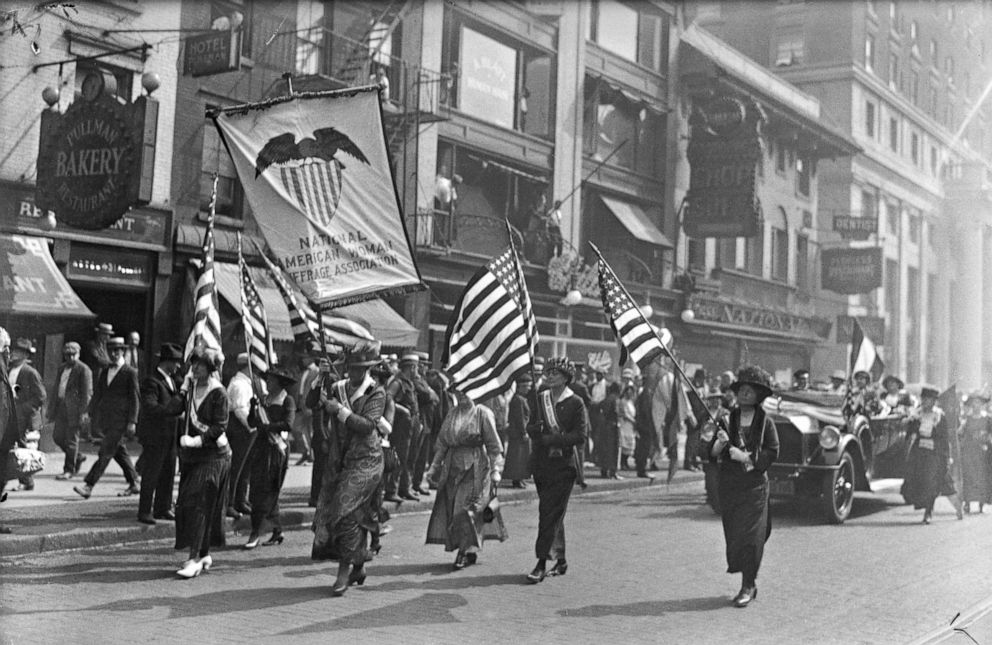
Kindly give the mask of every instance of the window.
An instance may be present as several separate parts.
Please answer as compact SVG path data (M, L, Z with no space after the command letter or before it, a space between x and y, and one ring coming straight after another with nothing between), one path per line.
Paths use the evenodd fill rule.
M865 68L869 71L874 71L875 67L875 39L873 35L866 35L864 49L864 62Z
M910 135L910 156L913 162L914 166L918 166L921 164L920 145L920 136L915 132Z
M687 264L688 268L699 270L705 269L705 240L692 238L687 238L686 243Z
M953 2L949 2L946 6L946 18L948 23L953 23L955 19L955 7Z
M312 0L308 2L301 2L297 4L296 59L296 70L298 74L315 74L326 71L328 62L326 57L324 21L325 17L323 0Z
M202 156L201 162L200 199L199 207L201 212L209 212L214 174L218 175L216 204L215 209L216 214L239 219L243 217L243 193L232 158L224 148L217 131L211 119L206 119L204 123Z
M918 37L918 24L915 20L910 23L910 38L912 41L916 41Z
M763 223L759 221L756 235L745 239L745 249L744 268L748 273L761 277L763 273L764 228Z
M899 89L899 56L894 53L890 54L889 69L889 84L892 89Z
M936 147L930 147L930 172L932 176L936 177L938 169L938 153Z
M788 231L776 227L772 229L772 279L780 281L787 281L788 277L789 246ZM785 219L785 212L780 208L780 214Z
M786 162L786 146L783 141L780 140L775 143L776 165L776 172L782 175L785 174L787 165Z
M736 260L737 238L719 238L717 241L717 261L720 267L728 269L736 268Z
M252 35L251 28L252 22L251 8L247 0L211 0L211 28L229 28L231 17L237 14L241 14L241 54L246 57L252 57ZM218 21L227 21L227 27L222 27Z
M113 93L120 101L130 102L132 97L134 73L129 70L92 60L85 60L77 62L74 80L74 88L77 93L81 92L83 81L89 73L100 73L106 76L112 76L116 84L116 89Z
M809 161L801 156L797 156L796 161L796 171L797 191L801 196L809 197L810 191L811 165Z
M664 145L667 122L665 116L650 109L643 104L630 100L623 92L595 79L587 77L585 85L585 129L583 135L583 152L602 160L614 154L609 162L644 175L654 175L661 171L664 158ZM624 141L628 143L616 150Z
M876 108L874 103L870 101L865 101L865 133L867 137L873 140L876 138Z
M664 12L644 10L640 11L618 0L599 0L591 8L589 38L602 47L622 57L658 72L665 72L668 65L668 45L669 17Z
M938 118L937 117L938 109L938 88L931 84L930 89L929 96L930 100L929 107L929 116L934 119Z
M908 220L908 236L911 243L918 244L920 240L920 235L921 223L919 213L910 213Z
M938 53L939 53L937 40L931 38L930 42L930 46L929 50L930 54L930 61L931 65L935 68L939 68L939 60Z
M914 105L919 105L920 83L920 76L918 70L913 70L911 75L910 92L910 99Z
M948 78L948 83L952 85L954 84L954 61L953 57L949 56L945 59L945 72Z
M900 227L900 209L898 203L886 202L887 218L887 227L889 234L898 236Z
M808 248L809 242L807 236L799 234L796 237L795 268L796 266L796 285L800 290L808 291L810 287L809 274L809 255Z
M776 67L782 67L802 64L804 59L804 37L802 31L791 31L779 35L777 46L775 62L774 63Z
M884 282L885 294L884 298L887 322L889 327L887 336L894 338L898 338L897 334L899 318L899 287L900 283L899 266L897 260L885 259L885 273ZM888 342L885 350L889 351Z
M861 204L862 202L861 217L867 219L877 219L877 196L874 190L861 190Z
M897 118L893 117L890 117L889 122L889 146L892 151L897 152L899 151L899 124Z
M892 25L892 28L895 29L894 25L895 25L897 18L897 9L895 0L890 0L889 5L889 17L890 25Z
M873 16L877 16L877 9L875 0L868 0L866 1L868 12Z

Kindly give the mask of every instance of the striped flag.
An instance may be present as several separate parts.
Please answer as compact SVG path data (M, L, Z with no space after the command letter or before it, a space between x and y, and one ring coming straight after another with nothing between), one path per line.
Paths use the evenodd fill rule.
M295 341L308 346L312 343L323 345L327 353L339 353L343 347L351 347L363 340L375 340L367 328L358 323L339 316L324 314L320 317L323 323L323 344L321 340L322 334L317 314L305 297L298 297L280 268L260 249L259 250L286 304Z
M222 355L221 338L221 329L214 275L214 220L217 195L218 176L214 176L206 231L204 237L201 271L196 284L193 323L185 348L184 357L187 362L195 350L214 349Z
M455 387L476 402L507 390L517 377L531 369L533 350L538 340L536 325L521 268L513 248L509 247L481 268L469 282L456 307L448 326L442 364Z
M853 318L852 343L850 358L850 368L849 372L852 376L856 371L866 371L870 373L873 381L877 381L881 376L885 367L873 341L865 334L857 318Z
M244 330L246 349L253 368L262 373L266 372L277 362L272 339L269 330L264 306L243 256L240 232L238 238L238 255L240 274L241 313Z
M659 333L665 346L659 340L653 328L644 317L624 288L607 262L600 255L599 262L599 285L604 309L611 326L621 346L620 365L626 363L628 357L634 360L640 368L644 369L659 357L668 355L667 347L672 345L672 337L669 331L663 327Z

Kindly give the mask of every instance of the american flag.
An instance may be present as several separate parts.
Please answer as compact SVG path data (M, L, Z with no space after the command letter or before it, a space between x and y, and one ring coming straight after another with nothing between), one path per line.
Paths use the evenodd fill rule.
M239 233L238 240L238 254L240 274L241 317L244 329L246 348L252 367L262 373L266 372L277 362L267 321L264 304L261 299L243 255L241 245L241 237Z
M599 284L603 305L611 326L621 346L620 365L626 363L628 356L634 360L640 368L644 369L659 357L669 354L661 342L667 346L671 346L672 338L670 332L663 328L659 333L661 340L622 286L612 269L604 259L599 257Z
M532 368L533 350L538 340L536 324L520 265L515 252L511 246L482 267L468 283L449 322L442 362L454 386L475 402L507 390L517 377Z
M214 254L215 246L213 229L217 195L218 178L215 174L213 184L206 230L203 243L202 268L196 284L193 323L185 348L184 357L188 361L195 350L213 349L222 354L221 339L221 327L217 301L214 274Z
M299 298L279 267L269 259L267 255L259 250L286 304L295 341L307 345L314 343L323 347L327 353L339 353L343 346L350 347L362 340L373 340L373 336L365 327L358 323L339 316L324 314L320 317L323 323L323 335L314 309L305 298Z

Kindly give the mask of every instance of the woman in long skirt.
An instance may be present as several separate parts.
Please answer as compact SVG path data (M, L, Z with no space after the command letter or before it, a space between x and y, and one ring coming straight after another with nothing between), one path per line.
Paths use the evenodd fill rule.
M992 419L984 411L984 405L989 401L988 397L979 392L972 392L966 399L966 413L960 429L960 440L963 482L962 493L963 509L966 514L971 512L970 502L978 502L978 513L982 513L986 504L992 503L992 473L990 469L989 457L992 446Z
M369 547L369 533L379 530L375 496L383 474L383 456L378 424L384 410L386 393L369 374L370 368L380 362L380 343L368 341L360 343L346 355L347 378L329 384L326 379L311 392L307 401L309 408L321 408L329 424L326 430L328 447L327 460L313 522L314 537L312 559L338 561L337 577L331 590L333 596L342 596L352 584L362 585L367 577L363 565L373 557Z
M545 371L548 388L539 392L535 398L536 408L527 429L533 445L531 461L533 476L539 499L539 524L535 547L537 564L527 576L528 583L540 583L548 575L565 575L568 565L566 558L564 521L570 496L578 471L582 467L576 447L584 445L588 431L588 418L584 403L569 387L575 372L574 364L564 358L553 358L546 362ZM548 559L557 559L551 571L545 571Z
M231 465L231 451L226 434L228 419L228 400L226 391L218 377L222 361L218 352L207 349L194 354L191 373L182 386L180 399L185 403L188 417L186 429L180 438L180 454L181 474L175 511L176 519L176 550L189 549L189 558L177 572L180 577L191 578L210 568L212 561L209 551L211 546L225 546L224 522L226 494Z
M279 497L287 471L289 452L288 440L294 425L297 410L295 401L286 390L297 382L293 376L278 368L272 368L265 375L268 393L264 402L266 423L255 413L250 420L254 423L258 433L249 456L251 467L250 476L249 499L251 506L251 534L243 549L253 549L258 546L264 522L268 521L272 528L272 536L261 545L266 546L281 544L283 540L282 530L279 515Z
M521 489L526 488L525 480L531 476L529 462L531 446L526 430L531 414L529 398L533 383L533 378L531 374L525 373L516 380L516 391L509 404L508 421L508 441L505 450L506 457L503 476L510 481L513 488Z
M492 522L484 523L484 512L501 477L503 464L501 443L496 432L493 413L487 407L475 404L461 392L454 391L458 404L449 411L442 424L435 446L434 458L428 473L428 480L437 482L438 488L435 502L428 526L426 544L443 544L446 551L457 551L454 567L456 571L476 562L484 539L506 540L507 534L499 510L495 510Z
M610 382L606 390L606 397L600 404L601 411L600 452L599 450L601 472L604 477L610 479L621 479L617 472L620 467L622 450L622 443L621 438L622 430L621 425L626 424L633 439L633 424L635 412L633 397L625 400L621 398L621 387L619 383ZM633 451L633 442L630 447Z
M719 462L719 478L718 491L726 548L727 572L742 574L742 586L732 603L738 607L745 607L757 596L756 580L763 556L764 546L771 531L771 522L768 509L769 487L766 471L778 456L779 443L774 423L765 415L760 402L772 393L769 375L758 366L746 366L738 372L737 381L730 386L737 398L738 406L730 414L726 429L720 428L710 442L708 451L711 461Z
M963 519L962 509L948 468L950 460L947 421L944 411L935 406L940 391L931 386L922 386L920 409L912 412L907 435L911 443L907 472L901 491L905 501L918 509L924 509L923 524L930 524L935 500L942 495L948 496L955 508L958 519Z

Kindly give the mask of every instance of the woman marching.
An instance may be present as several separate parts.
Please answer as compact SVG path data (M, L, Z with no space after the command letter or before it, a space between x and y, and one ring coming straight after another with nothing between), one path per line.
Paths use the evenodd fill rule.
M533 376L529 373L524 373L516 379L516 390L509 404L508 417L508 441L505 447L505 466L503 475L511 481L512 488L521 489L526 488L524 480L530 477L529 460L531 447L529 438L526 431L532 412L529 402L530 394L533 384Z
M274 367L265 374L268 394L264 402L265 418L269 421L265 424L254 406L249 420L260 434L255 441L249 457L251 465L250 476L249 499L251 506L251 534L243 549L253 549L258 546L263 525L266 520L272 525L272 536L261 545L266 546L281 544L283 539L279 515L279 497L287 471L289 454L288 437L294 426L297 408L295 401L286 390L296 383L296 379L286 372Z
M746 607L757 595L756 580L763 556L764 546L771 531L771 521L768 510L769 486L766 471L778 456L779 442L774 424L764 413L760 403L772 393L769 375L758 366L747 366L738 371L737 380L729 387L737 397L737 407L731 411L726 429L720 428L710 442L708 452L710 460L719 463L719 479L718 490L725 541L728 573L742 573L742 586L732 603L737 607Z
M191 578L210 568L213 562L209 552L210 546L225 546L224 526L225 504L231 465L231 451L226 434L228 419L228 401L227 394L218 377L222 362L221 355L214 349L197 350L192 359L192 368L181 388L180 395L172 400L174 404L185 405L188 416L186 432L179 439L181 474L175 510L176 520L176 550L189 549L189 558L177 572L180 577Z
M459 570L476 562L484 539L497 539L503 542L508 536L497 506L491 522L484 522L484 510L494 496L503 468L502 445L496 432L494 414L486 407L475 403L458 390L451 390L455 395L457 402L444 419L435 446L434 459L428 471L428 481L437 482L437 494L427 530L426 544L443 544L446 551L457 551L453 569Z
M935 499L941 495L947 495L956 511L958 520L963 519L962 509L948 467L951 463L946 414L935 405L940 393L934 386L924 385L921 389L919 408L912 411L908 423L907 438L911 445L906 477L900 491L907 503L913 504L915 509L924 509L923 524L930 524Z
M983 513L984 505L992 503L992 474L990 470L989 457L992 446L992 420L983 409L990 397L980 392L971 392L965 400L966 412L960 429L963 484L962 489L963 511L970 514L972 501L978 502L978 513Z
M383 457L378 426L385 404L385 392L369 374L370 368L380 362L379 342L363 341L346 354L347 378L333 383L325 381L310 393L307 403L309 407L322 409L328 422L328 447L327 462L318 498L313 525L315 535L312 551L312 559L338 561L338 572L330 593L334 596L342 596L351 584L363 584L366 577L364 563L372 558L369 547L369 533L378 529L376 495L383 474ZM329 365L322 365L321 370L329 370Z
M527 429L532 441L531 468L539 500L539 524L535 547L537 565L527 576L528 583L539 583L548 575L564 575L567 570L565 547L564 519L570 495L579 469L583 466L578 461L577 446L585 445L588 429L588 416L584 403L568 386L574 375L574 365L565 358L554 358L547 361L544 368L548 387L536 394L534 409ZM550 572L545 571L547 559L558 559Z

